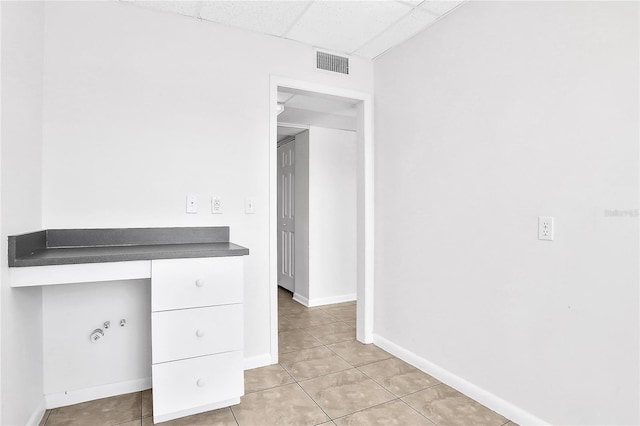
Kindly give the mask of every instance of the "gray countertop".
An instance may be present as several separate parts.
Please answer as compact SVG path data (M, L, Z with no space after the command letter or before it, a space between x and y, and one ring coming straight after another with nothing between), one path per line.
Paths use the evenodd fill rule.
M141 228L99 229L81 230L77 229L63 230L46 230L9 237L9 267L16 267L59 265L181 258L240 256L250 254L248 249L228 241L229 235L228 227L192 227L188 228Z

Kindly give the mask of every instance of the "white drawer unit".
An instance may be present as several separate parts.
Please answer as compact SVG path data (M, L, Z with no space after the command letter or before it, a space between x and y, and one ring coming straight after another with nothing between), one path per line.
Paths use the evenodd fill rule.
M153 260L151 268L152 282L152 310L157 311L237 303L242 303L243 297L243 258L239 257L232 257Z
M153 381L153 397L154 423L165 421L188 415L194 414L219 408L237 403L236 399L244 393L243 373L243 351L235 351L184 360L153 365L152 369Z
M152 296L152 347L153 415L156 423L236 404L244 393L243 348L243 258L239 257L224 257L152 260L151 268Z
M243 333L237 329L243 324L243 306L238 304L188 309L152 313L152 360L153 364L161 363L178 359L189 358L210 354L241 350L243 346Z

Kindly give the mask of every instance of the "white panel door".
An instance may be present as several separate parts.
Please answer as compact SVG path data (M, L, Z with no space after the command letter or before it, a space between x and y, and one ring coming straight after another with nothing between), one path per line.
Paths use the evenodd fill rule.
M295 144L293 141L283 145L278 148L278 261L279 268L278 279L278 284L289 291L295 292L295 246L294 242L295 230L294 222L295 212L294 204L295 174Z

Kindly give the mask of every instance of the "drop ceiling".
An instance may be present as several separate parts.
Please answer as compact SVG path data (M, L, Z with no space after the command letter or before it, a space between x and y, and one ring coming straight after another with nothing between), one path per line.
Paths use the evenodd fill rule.
M122 0L144 7L188 16L305 43L314 47L348 55L355 55L373 59L405 41L462 5L464 1L449 0L401 1L397 0L357 1L324 0L252 1L234 0L175 1Z

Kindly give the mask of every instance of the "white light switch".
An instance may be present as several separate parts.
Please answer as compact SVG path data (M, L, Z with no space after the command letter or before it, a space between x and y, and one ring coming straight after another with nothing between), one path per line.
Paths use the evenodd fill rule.
M214 214L222 214L222 210L223 210L222 206L222 202L220 198L215 196L211 198L211 213Z
M255 207L254 202L252 198L246 198L245 201L245 214L254 214L255 212Z
M196 195L187 195L186 204L186 213L190 213L190 214L199 212L198 211L198 200Z

